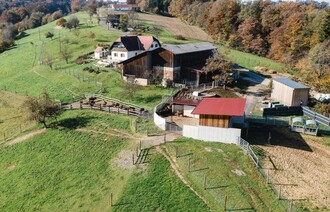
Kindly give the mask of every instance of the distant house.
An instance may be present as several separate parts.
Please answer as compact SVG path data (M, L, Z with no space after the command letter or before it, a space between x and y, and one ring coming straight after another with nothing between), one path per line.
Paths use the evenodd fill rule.
M116 11L136 11L136 12L140 11L140 7L138 5L134 4L111 4L111 8L115 10Z
M192 112L192 114L199 115L199 125L202 126L218 127L223 128L230 128L237 124L244 124L244 111L245 107L246 99L242 98L203 98Z
M100 59L106 56L106 49L104 47L98 46L94 51L94 55L95 59Z
M108 62L115 64L116 64L129 59L140 54L145 52L154 50L160 47L160 43L157 39L152 36L122 36L116 40L110 48L110 54L108 57Z
M307 105L308 101L308 98L310 87L304 85L291 80L287 78L277 78L273 79L273 85L271 95L271 99L277 101L278 101L288 106L292 106Z
M151 74L159 76L164 80L170 80L174 82L191 81L199 81L202 74L201 68L205 66L206 60L210 57L214 57L218 55L217 48L210 43L206 42L201 42L199 43L177 45L164 45L157 49L152 51L144 52L127 60L120 62L120 66L122 70L123 75L129 75L134 76L137 78L145 78ZM206 78L205 74L203 77Z

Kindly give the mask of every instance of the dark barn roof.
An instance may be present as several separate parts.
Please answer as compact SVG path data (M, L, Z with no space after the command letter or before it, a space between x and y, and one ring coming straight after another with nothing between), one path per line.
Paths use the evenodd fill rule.
M178 45L174 45L170 44L164 45L161 47L171 52L176 55L180 54L184 54L194 52L198 52L217 49L217 47L213 46L211 43L207 42L199 42L201 43L184 44Z
M172 104L180 105L184 105L195 106L199 103L199 100L187 99L174 99L172 102Z
M304 85L291 80L287 78L274 78L273 80L285 85L295 89L309 89L310 87Z

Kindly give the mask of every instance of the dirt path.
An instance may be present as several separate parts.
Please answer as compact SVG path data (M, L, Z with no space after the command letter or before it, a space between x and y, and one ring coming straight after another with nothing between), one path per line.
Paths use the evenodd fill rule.
M161 146L156 146L156 150L162 155L169 161L171 166L175 172L175 173L180 180L193 192L207 205L210 211L212 211L207 202L200 194L198 194L184 178L184 176L180 173L179 168L176 162L171 159L160 147Z
M272 183L282 184L286 184L285 186L281 186L281 191L284 197L289 199L302 200L308 199L308 202L304 205L308 205L312 210L316 208L330 208L330 148L313 140L318 138L311 138L309 135L305 140L312 151L301 150L303 149L281 146L266 146L260 145L259 147L265 150L271 156L271 160L265 160L264 167L272 169L274 167L272 163L274 163L278 170L269 170L270 179ZM295 143L299 141L291 141Z
M157 24L158 25L162 26L173 35L181 35L185 37L199 40L212 42L212 38L205 32L200 28L195 26L191 26L181 21L180 19L172 17L168 17L157 15L153 15L141 13L138 14L138 19L143 20L151 21Z
M5 144L5 146L10 146L24 141L30 138L31 138L36 135L42 134L42 133L46 132L46 128L42 128L44 129L41 129L34 131L22 136L18 137L15 139Z

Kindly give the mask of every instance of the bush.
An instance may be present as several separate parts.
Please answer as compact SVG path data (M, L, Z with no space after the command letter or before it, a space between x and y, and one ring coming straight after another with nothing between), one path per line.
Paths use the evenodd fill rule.
M172 37L178 40L186 40L186 38L184 36L180 35L175 35Z

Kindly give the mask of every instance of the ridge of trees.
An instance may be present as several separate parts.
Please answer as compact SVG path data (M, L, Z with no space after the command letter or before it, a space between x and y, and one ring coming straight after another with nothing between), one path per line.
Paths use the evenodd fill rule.
M329 86L330 82L330 7L325 3L320 3L314 2L307 4L303 4L292 2L273 3L260 0L244 2L236 0L141 0L134 1L144 10L161 13L166 12L192 25L196 25L204 29L216 42L238 50L262 56L278 61L285 64L287 71L293 71L295 76L322 92L330 92Z

